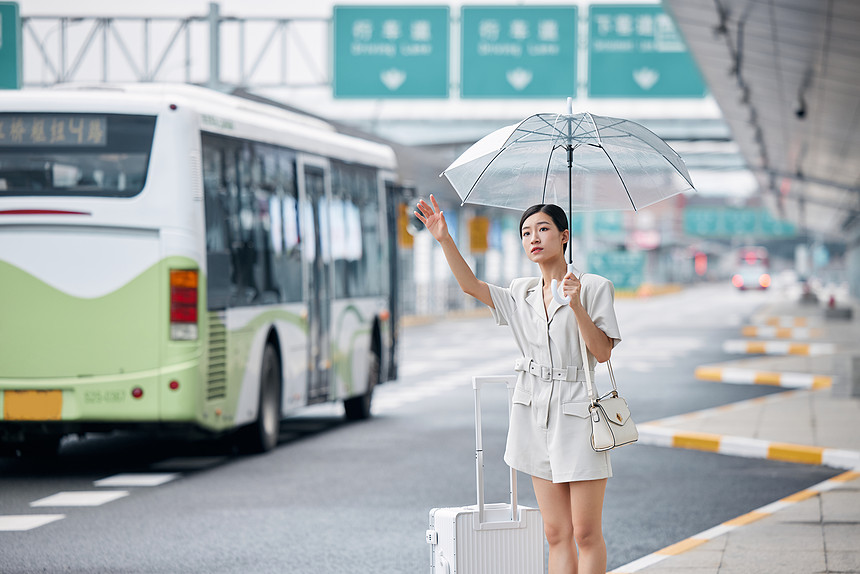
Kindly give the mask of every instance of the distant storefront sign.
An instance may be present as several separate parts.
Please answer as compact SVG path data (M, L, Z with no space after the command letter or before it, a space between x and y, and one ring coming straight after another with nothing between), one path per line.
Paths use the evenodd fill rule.
M792 237L796 235L796 226L790 222L776 219L765 209L716 208L685 208L683 217L684 231L687 235L709 237L725 237L742 236L768 238L787 237Z
M462 10L461 29L461 96L465 98L509 98L576 97L577 10L576 6L464 6Z
M449 10L447 6L351 6L334 6L334 79L334 97L342 98L444 98L448 96L449 74Z
M21 84L21 51L20 18L18 4L14 2L0 2L0 89L19 89Z
M706 88L701 75L671 17L665 13L660 5L593 5L589 9L589 53L588 92L590 97L700 97L705 96Z

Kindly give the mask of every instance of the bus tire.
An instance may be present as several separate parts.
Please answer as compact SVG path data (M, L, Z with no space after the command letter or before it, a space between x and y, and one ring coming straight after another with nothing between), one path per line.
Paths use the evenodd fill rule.
M380 376L380 358L378 350L371 350L368 372L368 384L366 392L364 394L344 400L345 416L347 420L363 420L371 417L371 408L373 392L375 387L379 382Z
M257 418L255 422L240 431L239 450L244 453L251 454L267 452L275 447L278 441L281 415L281 373L279 357L273 345L267 343L263 355L260 378L259 400Z

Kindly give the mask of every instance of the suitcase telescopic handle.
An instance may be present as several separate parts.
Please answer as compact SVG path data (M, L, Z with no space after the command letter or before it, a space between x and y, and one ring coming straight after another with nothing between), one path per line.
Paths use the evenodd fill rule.
M484 478L482 432L481 405L481 387L487 384L504 384L507 389L507 401L509 418L512 405L512 397L517 377L512 375L498 376L473 376L473 387L475 398L476 460L477 500L479 524L484 524ZM517 496L517 484L516 469L510 468L511 521L518 521Z

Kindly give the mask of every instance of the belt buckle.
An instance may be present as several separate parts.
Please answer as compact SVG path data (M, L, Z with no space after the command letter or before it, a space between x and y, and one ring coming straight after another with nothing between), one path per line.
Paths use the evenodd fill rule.
M544 381L548 381L552 380L552 372L551 368L545 366L541 366L541 373L540 378Z

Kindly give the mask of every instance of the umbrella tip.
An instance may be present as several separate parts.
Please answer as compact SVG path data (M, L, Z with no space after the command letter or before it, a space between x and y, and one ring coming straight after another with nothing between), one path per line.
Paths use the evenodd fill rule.
M567 113L568 115L572 115L572 108L573 98L571 97L567 97Z

